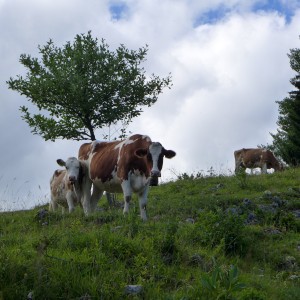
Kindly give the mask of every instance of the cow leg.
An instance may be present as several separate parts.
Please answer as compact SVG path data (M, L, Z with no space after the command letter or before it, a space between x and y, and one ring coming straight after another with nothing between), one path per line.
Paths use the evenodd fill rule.
M265 163L263 163L261 169L261 173L263 174L267 174L267 164Z
M93 190L90 203L91 210L92 212L96 209L98 202L102 196L104 191L99 189L94 185L93 186Z
M61 210L62 214L65 214L66 210L64 206L63 205L59 205L59 206Z
M140 210L140 214L143 221L146 221L147 219L146 211L147 201L148 191L149 187L147 185L144 190L142 192L138 194Z
M55 212L57 210L58 206L56 202L54 200L52 196L49 204L49 211L51 211Z
M235 170L235 174L237 174L238 173L240 168L239 167L236 163Z
M124 206L123 213L124 215L128 213L129 213L129 207L132 196L124 196Z
M124 196L124 205L123 214L127 214L129 211L129 206L132 196L132 190L129 179L125 181L123 181L122 184L121 184Z
M242 167L242 162L240 161L236 161L235 168L235 174L239 173L241 171Z
M66 197L68 205L69 213L72 213L73 212L75 208L73 198L73 193L74 192L68 191L66 195Z
M82 205L85 215L89 215L91 212L91 188L92 182L89 180L85 180L83 185L82 192L82 197L81 201Z

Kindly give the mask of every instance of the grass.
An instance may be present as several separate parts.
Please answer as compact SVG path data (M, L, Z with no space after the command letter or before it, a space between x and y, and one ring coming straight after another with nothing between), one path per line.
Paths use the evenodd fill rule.
M27 211L3 212L0 218L0 299L205 299L280 299L300 299L300 219L296 217L300 206L300 169L289 169L283 172L265 175L251 176L240 174L236 176L220 176L213 174L209 177L185 175L175 181L151 188L149 193L148 210L149 221L143 223L138 216L138 205L135 200L129 215L124 218L121 208L109 208L104 199L99 203L101 210L86 218L79 208L72 214L49 213L46 206ZM126 294L125 287L129 285L142 285L142 291L136 295Z

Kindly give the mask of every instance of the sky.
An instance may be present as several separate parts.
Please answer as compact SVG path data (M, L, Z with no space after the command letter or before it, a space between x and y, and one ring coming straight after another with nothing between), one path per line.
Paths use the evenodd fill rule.
M295 75L290 67L288 55L291 48L300 48L300 0L290 0L259 1L253 0L122 0L0 0L0 165L0 211L26 209L49 202L49 181L55 169L59 168L55 159L76 156L82 142L61 140L45 142L39 135L33 135L27 123L21 119L20 106L30 104L26 98L15 91L9 90L6 81L19 75L25 75L26 71L19 61L21 53L40 58L37 45L44 45L51 39L59 47L73 41L76 35L91 32L93 37L104 38L112 51L122 44L131 49L136 50L145 45L149 46L147 60L143 65L147 74L155 74L161 77L172 75L172 88L164 90L157 102L132 121L128 129L133 133L148 134L152 140L161 142L165 148L175 150L177 154L172 160L165 159L161 182L176 179L179 174L205 173L212 168L216 174L233 174L234 166L233 152L237 149L272 143L270 133L277 133L278 101L284 99L293 88L289 81ZM101 139L107 131L97 131L97 138Z

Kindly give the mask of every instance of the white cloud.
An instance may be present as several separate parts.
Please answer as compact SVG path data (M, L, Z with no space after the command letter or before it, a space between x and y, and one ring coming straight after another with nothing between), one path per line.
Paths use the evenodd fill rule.
M93 35L105 39L112 49L123 43L129 48L136 49L148 43L149 49L145 70L163 77L172 72L173 84L172 90L165 90L155 105L146 109L139 118L134 119L130 127L131 131L150 135L153 140L162 142L164 146L177 152L177 157L165 161L163 180L172 175L171 169L178 173L205 170L212 166L216 169L233 169L233 150L242 147L253 147L271 142L269 131L275 131L278 112L276 101L283 99L292 88L289 81L293 74L290 68L287 54L291 48L299 47L300 10L295 10L295 16L287 23L284 15L274 12L250 12L256 1L226 1L198 1L194 0L178 1L133 0L123 1L103 1L63 0L58 3L51 1L36 1L1 0L0 5L0 67L2 71L0 75L1 102L0 117L1 154L0 161L0 211L3 202L9 207L26 208L46 199L43 195L48 193L49 178L57 167L55 159L76 156L80 142L60 141L55 143L43 141L40 137L32 135L26 123L21 120L18 106L28 104L25 98L7 89L6 80L25 71L18 61L21 52L38 56L37 45L43 45L51 38L59 46L74 39L75 35L92 30ZM201 21L202 12L217 11L221 7L226 8L223 18L211 23ZM119 20L114 19L110 13L111 4L125 3L127 9ZM16 199L11 202L7 199L14 195ZM6 185L13 192L7 193Z

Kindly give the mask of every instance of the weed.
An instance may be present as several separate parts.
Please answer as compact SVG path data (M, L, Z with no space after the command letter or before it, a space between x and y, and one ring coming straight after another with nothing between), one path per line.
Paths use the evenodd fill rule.
M266 293L263 292L255 289L253 288L245 288L244 291L241 292L239 296L240 298L240 300L266 300L268 299Z
M219 300L217 299L227 300L236 299L234 296L235 293L245 288L245 284L240 281L237 267L234 265L229 268L230 269L224 268L219 267L221 266L216 266L213 270L210 275L203 275L201 281L202 288L206 290L206 292L210 298L210 299L214 299Z
M246 245L244 235L244 219L240 216L236 214L229 212L228 213L218 210L215 212L207 211L202 211L199 216L199 221L196 225L194 231L194 240L200 242L204 246L216 247L218 245L222 242L224 248L223 250L225 255L236 254L241 254L245 253L246 249Z
M194 174L194 173L189 174L185 172L184 173L177 175L177 179L180 180L193 180L202 178L205 176L200 172L198 172Z
M240 170L239 168L235 174L235 177L237 181L238 185L241 189L244 189L248 187L248 182L247 178L248 176L246 172L244 171L246 170L244 170L240 168Z
M173 263L176 259L176 255L178 252L178 248L176 244L176 238L175 240L177 229L178 231L178 224L173 222L168 224L167 224L165 236L161 244L161 248L160 249L163 261L167 264L169 264Z

